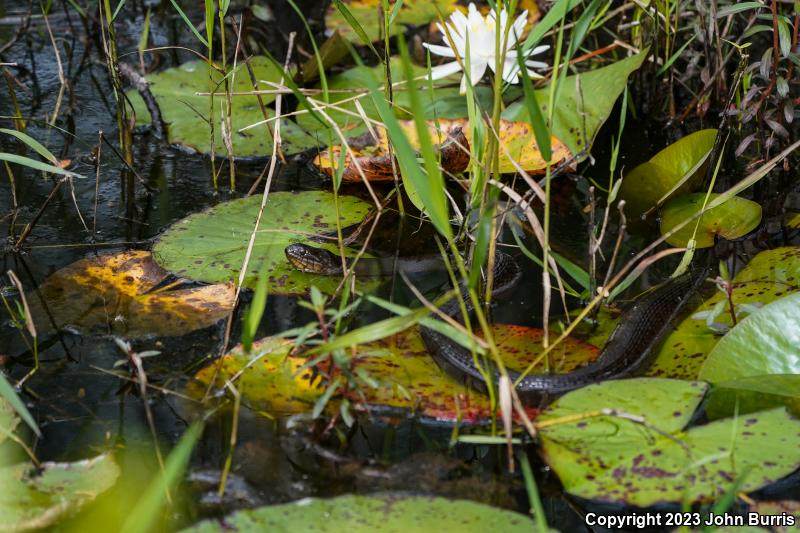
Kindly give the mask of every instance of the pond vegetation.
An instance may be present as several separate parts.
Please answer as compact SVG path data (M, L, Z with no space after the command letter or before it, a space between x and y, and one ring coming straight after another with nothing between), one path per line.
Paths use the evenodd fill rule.
M658 530L714 530L713 515L761 531L793 531L800 518L800 194L796 108L800 101L799 7L787 1L608 0L272 0L252 1L0 0L0 222L5 232L0 333L0 531L56 530L187 531L487 531L580 531L641 518Z

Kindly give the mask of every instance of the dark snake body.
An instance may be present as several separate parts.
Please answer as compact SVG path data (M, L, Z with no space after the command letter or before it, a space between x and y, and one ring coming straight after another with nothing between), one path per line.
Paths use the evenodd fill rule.
M541 404L569 391L600 381L637 375L649 367L663 338L670 330L692 296L699 288L709 273L708 269L695 269L667 281L643 294L624 312L597 359L591 363L567 374L532 374L520 378L517 372L507 371L522 402L529 405ZM443 334L420 325L421 336L428 350L439 366L451 376L479 390L486 391L487 387L483 376L475 365L472 352ZM493 302L509 295L521 278L521 270L515 259L499 251L495 256ZM293 256L301 255L316 260L329 253L315 265L305 264L303 270L323 274L341 274L341 258L329 252L314 256L319 249L299 244L286 248L287 257L297 266ZM458 299L454 298L440 307L443 313L463 323ZM467 314L472 314L475 309L465 293L464 303ZM401 259L400 268L419 266L419 260L407 263ZM338 267L325 268L320 265L338 260ZM493 370L496 379L498 371Z

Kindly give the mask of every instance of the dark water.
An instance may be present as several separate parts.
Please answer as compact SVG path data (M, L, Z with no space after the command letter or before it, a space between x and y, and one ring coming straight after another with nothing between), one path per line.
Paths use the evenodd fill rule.
M309 496L327 496L351 492L413 491L474 499L524 512L528 505L521 479L506 472L505 459L497 450L461 445L448 449L449 430L427 427L413 420L394 427L368 422L360 424L340 441L333 437L320 444L314 438L315 425L302 424L288 429L286 421L272 421L246 409L241 414L238 443L234 453L229 497L221 502L212 495L227 448L230 416L212 417L190 466L191 491L173 525L186 524L203 515L230 512L234 507L283 502ZM81 258L124 249L146 249L165 227L189 214L245 193L263 169L264 161L237 164L237 192L229 193L224 177L217 193L212 188L210 159L163 146L143 131L135 138L134 167L149 188L136 180L107 145L101 147L99 191L96 200L94 179L74 181L77 205L94 235L85 231L66 187L62 188L44 211L20 253L12 253L9 240L2 260L2 271L15 270L28 290L36 286L49 274ZM157 470L142 398L123 388L124 382L106 372L122 356L111 339L66 334L43 347L39 372L26 385L24 398L44 431L35 451L42 460L75 460L109 449L123 450L124 480L146 479ZM70 170L94 177L93 155L101 129L113 144L118 145L108 73L92 49L86 57L85 34L78 18L57 8L50 18L73 94L63 102L56 129L46 127L60 86L53 52L41 18L5 54L3 60L20 63L11 72L29 89L17 92L24 116L29 117L28 132L61 158L73 160ZM180 391L189 374L222 350L222 329L212 328L177 339L140 341L138 349L161 349L162 355L147 362L149 381L166 391ZM565 176L556 188L554 235L568 245L565 253L579 261L586 258L586 231L579 211L586 203L586 184ZM151 391L148 400L154 416L157 435L165 450L178 439L197 410L195 406L177 396ZM54 188L54 178L14 166L18 209L15 233L31 220ZM373 245L388 250L433 247L430 227L418 233L416 225L389 215ZM563 531L579 530L583 523L571 503L562 498L557 483L540 464L537 469L550 524ZM514 299L497 312L496 319L534 325L539 321L539 274L533 269ZM620 163L628 168L644 160L669 142L669 136L659 129L633 126ZM271 297L261 334L270 334L308 322L310 316L291 298ZM280 166L272 191L329 188L329 184L302 162ZM154 17L151 35L154 46L191 42L178 17ZM118 25L121 54L135 50L143 15L140 4L127 7ZM26 3L0 0L0 44L14 37ZM11 235L12 190L5 174L0 181L0 225L5 235ZM0 325L0 354L26 354L18 334L4 318ZM616 125L601 133L597 147L598 164L587 173L604 176L603 158ZM30 355L12 359L5 368L17 379L30 370ZM189 54L179 51L162 53L160 69L190 59ZM0 89L0 116L13 113L5 88ZM24 152L4 135L0 140L2 151ZM412 297L396 282L395 300L407 304ZM363 323L383 316L373 308L357 318ZM421 280L435 295L440 279ZM14 127L10 119L2 118L0 127ZM397 241L397 228L409 235Z

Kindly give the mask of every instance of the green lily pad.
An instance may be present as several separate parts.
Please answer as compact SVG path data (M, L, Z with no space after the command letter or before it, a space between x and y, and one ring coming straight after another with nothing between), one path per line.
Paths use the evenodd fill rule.
M291 503L241 511L229 515L222 520L207 520L183 531L187 533L219 533L233 531L300 531L310 533L340 531L355 533L380 531L384 533L424 533L434 531L457 531L463 533L492 531L515 532L530 532L536 528L530 517L517 513L470 501L427 496L413 496L390 493L370 496L348 495L330 499L304 499Z
M389 28L389 35L393 36L403 30L403 25L410 25L417 26L426 24L437 19L439 13L447 14L454 10L456 0L405 0L402 6L397 13L393 23ZM358 22L366 34L368 39L373 42L380 39L383 23L379 15L379 8L382 0L343 0L343 3ZM338 30L350 41L356 44L364 44L362 40L332 1L326 15L326 27L329 32Z
M445 423L461 421L477 424L491 416L489 398L445 374L431 358L417 331L413 329L360 347L351 363L353 372L367 374L371 379L372 386L365 381L352 401L369 408L381 407L384 412L406 411L419 413L423 417ZM293 346L287 341L268 337L257 342L249 355L236 348L198 373L196 382L189 387L190 394L203 396L211 379L216 378L215 386L222 386L225 381L247 367L237 381L238 390L248 402L268 412L285 414L309 411L325 390L319 378L314 379L310 370L300 370L308 359L288 354ZM519 326L494 324L493 335L506 364L510 369L523 370L541 351L541 330ZM567 372L597 358L599 348L570 339L552 352L556 372ZM529 416L536 415L532 408ZM536 371L543 372L543 365Z
M194 214L176 223L164 232L152 250L155 258L162 267L183 277L212 283L237 281L261 202L260 195L222 203L204 212ZM276 192L271 194L260 224L244 285L253 288L259 275L269 275L269 293L274 294L303 294L314 284L323 292L332 293L341 281L339 277L313 275L297 271L285 258L284 248L291 243L304 242L310 237L332 232L336 230L336 210L333 193L320 191ZM367 215L372 205L356 197L338 196L341 227L357 224ZM313 243L314 246L322 247L338 253L338 246L330 243Z
M758 253L734 278L732 300L736 305L747 304L767 304L789 294L797 293L800 289L800 248L792 247L782 247ZM697 379L700 368L708 355L721 338L709 328L704 320L695 319L689 316L679 324L664 342L658 356L648 371L647 375L685 379ZM722 292L717 291L695 311L708 311L727 298ZM716 321L728 327L733 325L728 312L724 312L717 317Z
M0 531L25 531L43 528L53 524L64 517L75 512L115 484L120 472L112 457L106 454L91 459L69 463L43 463L40 470L29 463L24 463L0 468L0 486L4 488L0 493Z
M786 406L794 415L800 415L800 375L792 374L764 374L726 381L716 384L712 390L706 405L706 412L711 419L744 414L754 412L776 406Z
M168 130L168 141L201 153L210 153L211 128L209 124L210 96L197 96L197 92L224 92L224 84L217 86L224 77L202 61L192 61L164 71L146 76ZM274 123L268 126L264 124L239 132L240 129L265 120L256 95L234 95L232 99L232 140L234 155L238 157L264 157L272 154L273 138L271 133ZM283 119L281 123L281 145L284 152L288 154L300 152L317 146L317 141L291 120ZM214 144L216 153L223 156L228 154L222 139L221 118L224 114L225 96L215 96L212 118L214 125ZM280 70L265 57L257 56L251 59L251 65L257 80L279 82L281 77ZM234 92L246 92L254 90L246 66L240 62L232 79ZM136 91L128 91L127 95L133 106L138 124L149 124L151 119L144 102ZM261 99L267 104L274 100L275 96L264 94ZM273 111L267 108L268 117L274 116Z
M382 86L384 82L384 68L380 65L375 67L358 66L328 78L330 103L337 106L326 109L325 113L337 124L346 137L355 137L366 132L367 128L360 113L373 120L380 122L380 117L368 89L370 82ZM413 90L417 91L426 119L445 118L453 119L467 117L466 97L459 94L458 87L439 87L430 92L430 81L414 81ZM297 123L308 131L317 132L319 144L324 145L331 141L338 145L342 141L330 127L322 125L307 112L297 115ZM401 84L393 87L392 99L393 109L397 117L403 119L413 118L410 112L409 85ZM405 79L403 66L401 60L395 57L390 60L390 68L393 81L397 82ZM490 87L478 86L475 95L486 109L491 108L491 91ZM412 72L415 77L423 76L428 71L424 67L412 66ZM444 84L445 80L433 81L434 86ZM305 105L300 104L298 110L308 109ZM358 100L353 99L363 94Z
M647 54L647 49L640 53L604 67L565 78L559 90L553 113L552 135L564 142L579 162L586 158L597 133L612 111L616 101L626 86L629 75L640 67ZM507 107L502 116L508 120L521 121L530 120L524 102L517 102ZM551 88L546 87L535 92L536 98L546 117Z
M638 220L641 215L650 209L656 207L659 201L669 193L669 197L688 192L694 184L693 178L702 176L706 161L713 147L717 133L717 129L705 129L690 134L663 149L649 160L625 174L620 191L620 197L626 201L625 211L629 220Z
M584 499L643 507L666 503L707 502L720 498L738 481L743 481L739 489L745 492L757 490L789 474L800 465L800 422L781 408L685 429L708 389L704 383L645 378L598 383L567 394L542 413L539 419L543 455L569 493ZM560 418L595 413L605 408L645 418L647 426L623 417L601 416L555 423ZM554 422L552 426L540 427L546 421Z
M679 247L685 247L694 234L697 248L706 248L714 245L714 241L717 236L731 240L745 235L757 227L761 221L762 209L758 203L739 197L733 197L722 204L705 213L700 217L696 235L694 232L696 224L691 222L666 239L669 244ZM693 193L679 196L668 202L663 211L660 226L661 235L666 233L698 211L702 208L706 197L706 193ZM710 194L709 201L715 199L718 194Z
M710 353L699 373L699 378L715 383L764 374L800 374L800 306L800 294L795 293L773 302L743 319L721 339Z

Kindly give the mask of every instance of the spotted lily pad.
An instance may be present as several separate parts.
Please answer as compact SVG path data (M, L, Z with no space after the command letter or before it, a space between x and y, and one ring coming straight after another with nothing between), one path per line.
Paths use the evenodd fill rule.
M640 67L647 54L647 49L640 53L607 66L571 76L565 78L560 88L553 112L552 134L563 142L578 161L585 159L597 133L612 111L616 101L626 86L629 75ZM517 102L507 107L503 114L503 118L514 121L529 121L528 112L523 102ZM546 87L535 92L536 98L544 114L548 115L550 88Z
M439 13L446 15L453 11L456 0L405 0L402 6L397 13L393 23L388 30L391 36L395 35L402 30L404 25L420 26L437 19ZM362 28L370 41L380 40L383 23L379 14L379 8L382 0L343 0L343 3ZM329 32L340 31L347 39L356 44L364 44L358 34L354 31L349 22L332 1L326 16L326 27Z
M110 455L101 455L91 459L69 463L43 463L40 470L29 463L0 467L0 485L3 489L0 493L0 531L26 531L43 528L52 525L64 517L77 511L114 485L119 475L119 468Z
M666 239L669 244L679 247L687 246L690 239L694 236L697 248L705 248L713 246L717 236L730 240L742 237L757 227L761 221L762 209L758 203L740 197L732 197L727 201L703 214L700 218L698 224L691 222ZM698 211L702 209L706 198L706 193L693 193L679 196L670 201L664 208L661 219L660 228L662 234L667 233ZM718 194L710 194L709 201L715 199Z
M153 249L154 257L161 266L183 277L211 283L237 281L261 202L260 195L222 203L204 212L194 214L176 223L164 232ZM333 194L321 191L275 192L271 194L259 227L245 281L246 286L253 288L259 275L269 275L269 294L302 294L313 284L324 292L333 292L341 281L338 277L313 275L297 271L285 258L284 249L288 244L305 241L310 237L336 232L336 208ZM356 197L339 195L339 219L343 228L362 221L370 209L370 204ZM314 242L314 246L322 247L338 253L336 244Z
M499 167L502 174L516 172L518 166L530 173L543 172L547 164L538 148L533 131L527 122L516 122L501 120L498 136L507 153L502 154ZM440 165L446 173L455 174L464 171L469 164L472 130L467 120L460 119L441 119L428 121L427 126L431 141L440 147ZM389 153L389 141L385 128L377 128L378 140L368 133L363 137L371 142L366 146L360 143L349 143L367 180L374 181L390 181L394 179L393 165ZM335 165L339 163L342 146L335 146L318 155L313 162L318 168L329 175L333 175ZM554 165L571 155L564 143L551 136L551 154L550 164ZM362 179L357 167L347 151L342 179L346 181L358 182ZM401 121L400 125L414 149L419 147L419 139L414 121Z
M373 387L364 382L351 400L378 412L416 412L425 418L441 422L463 421L477 424L491 415L488 397L451 378L440 369L429 355L416 330L409 330L385 339L360 346L351 364L356 375L366 374L379 385ZM210 380L216 375L215 386L220 386L228 379L246 367L237 381L237 387L247 401L269 412L284 414L309 411L325 390L319 377L314 379L310 370L299 371L308 360L303 356L289 355L291 343L280 339L267 338L255 343L249 356L238 347L197 374L197 381L189 387L190 393L204 395ZM537 357L541 350L541 330L518 326L495 324L492 332L509 369L521 370ZM599 352L597 348L576 340L569 340L552 352L556 371L566 372L595 359ZM544 372L543 367L539 366L537 371Z
M635 220L648 210L658 206L658 202L679 194L690 192L696 177L701 177L708 157L713 147L717 133L717 129L705 129L693 133L684 137L660 151L648 161L626 173L619 194L626 202L626 214L630 220Z
M146 76L167 128L169 142L202 153L210 153L211 137L210 119L214 124L214 146L217 154L226 156L227 152L223 143L221 119L224 115L225 96L214 96L214 107L211 113L209 96L200 96L195 93L216 91L224 94L224 85L218 85L223 79L222 75L202 61L192 61L170 69ZM265 120L256 95L238 94L232 97L232 141L234 154L238 157L262 157L271 155L273 143L272 130L274 123L268 126L264 124L240 132L241 129ZM285 153L296 153L317 146L317 141L291 120L284 119L281 123L281 134L282 148ZM250 60L256 79L279 83L281 76L280 70L266 58L257 56ZM232 76L234 93L244 93L254 91L245 65L241 62ZM136 91L130 91L126 94L132 103L138 123L149 124L151 119L144 102ZM264 94L261 100L268 105L276 96ZM275 114L267 107L267 113L270 118Z
M207 520L183 531L187 533L218 533L234 531L301 531L311 533L320 533L330 531L346 531L350 533L370 533L376 531L387 533L421 533L433 531L457 531L463 533L481 533L486 531L521 532L533 531L536 527L531 518L521 514L470 501L427 496L415 496L388 493L368 496L348 495L330 499L304 499L291 503L235 512L222 520Z
M800 248L792 247L782 247L759 253L734 277L732 301L737 305L748 304L767 304L789 294L797 293L800 289ZM648 375L686 379L696 379L706 357L722 337L709 328L704 320L695 319L690 316L681 322L664 342L657 358L649 370ZM717 291L695 311L708 311L727 299L723 293ZM723 312L714 320L728 327L733 326L728 312Z
M59 329L68 326L89 334L111 334L129 338L153 336L175 336L213 325L231 312L234 301L233 287L229 285L212 285L182 289L158 286L167 279L169 273L155 263L149 251L136 250L78 260L51 275L38 287L38 294L31 294L27 297L40 336L52 331L51 316ZM45 301L46 313L39 296Z
M742 481L738 489L744 492L755 491L793 472L800 464L800 422L781 408L740 417L719 420L705 425L686 428L708 387L704 383L648 378L640 378L599 383L568 393L540 415L538 423L553 422L552 426L540 427L543 455L570 494L589 500L643 507L671 503L714 501L730 491L736 481ZM620 416L597 416L580 420L579 415L598 412L603 407L645 419L646 425Z

